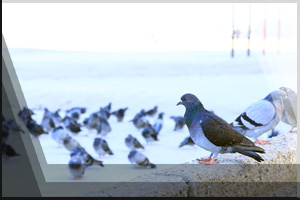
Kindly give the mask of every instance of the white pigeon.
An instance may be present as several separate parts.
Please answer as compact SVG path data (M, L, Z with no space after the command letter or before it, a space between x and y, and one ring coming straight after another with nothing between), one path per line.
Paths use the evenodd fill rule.
M235 121L230 124L236 130L243 135L254 138L256 143L265 144L271 144L267 141L259 140L258 137L274 128L280 121L284 110L282 99L287 96L287 93L281 90L277 90L270 93L264 98L252 104L240 115L235 119Z
M283 103L284 109L285 110L281 119L281 121L292 126L292 130L291 128L290 132L296 132L298 131L293 131L294 128L297 127L297 94L292 89L285 87L281 87L280 90L282 90L286 92L287 93L287 97L283 99Z

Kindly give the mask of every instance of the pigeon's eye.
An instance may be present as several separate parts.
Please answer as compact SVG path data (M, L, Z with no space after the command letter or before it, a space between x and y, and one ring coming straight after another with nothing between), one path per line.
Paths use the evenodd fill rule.
M191 98L187 97L186 100L189 100Z

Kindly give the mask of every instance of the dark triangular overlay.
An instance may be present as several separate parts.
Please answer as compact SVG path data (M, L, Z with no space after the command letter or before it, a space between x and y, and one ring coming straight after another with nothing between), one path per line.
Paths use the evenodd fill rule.
M32 163L38 163L37 157L27 129L25 125L18 117L18 112L22 109L20 108L27 105L19 83L12 61L3 36L2 34L2 116L6 120L13 119L26 133L17 132L9 133L8 137L5 140L2 133L2 197L36 197L41 196L41 194L35 173L42 171L39 165L35 166L35 172L32 167ZM6 156L5 149L10 145L20 156ZM39 178L43 178L43 177L42 172L38 174L42 176Z

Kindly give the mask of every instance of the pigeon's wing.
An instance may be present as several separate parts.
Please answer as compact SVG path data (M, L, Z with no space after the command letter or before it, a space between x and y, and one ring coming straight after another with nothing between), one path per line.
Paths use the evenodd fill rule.
M144 148L136 138L134 138L133 143L134 147L139 148Z
M276 110L273 104L268 101L264 100L261 100L256 102L251 105L238 117L236 119L233 124L233 126L238 127L240 127L248 129L254 129L257 127L264 126L268 124L274 118L276 114Z
M139 152L138 151L134 157L134 161L138 164L140 165L147 164L148 160L148 158L146 156Z
M283 101L284 111L285 109L282 119L282 121L289 124L297 124L297 97L293 98L291 98L292 96L292 94L290 98L290 95L288 98L284 98Z
M243 146L254 146L254 143L250 140L233 129L227 122L216 115L212 113L207 113L209 114L204 115L201 121L199 122L202 128L204 134L208 140L212 143L217 146L232 146L235 144L239 144Z
M110 149L107 142L105 141L102 142L102 147L105 152L111 151L110 150Z

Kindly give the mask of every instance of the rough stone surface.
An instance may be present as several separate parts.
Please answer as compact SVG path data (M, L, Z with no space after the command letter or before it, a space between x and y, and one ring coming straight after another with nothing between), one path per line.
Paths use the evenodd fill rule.
M200 164L195 160L185 164L179 165L150 174L141 175L125 183L117 183L113 186L101 191L93 191L84 195L85 196L135 196L150 197L154 196L169 197L167 196L182 197L186 196L193 197L222 197L271 196L296 196L296 188L297 175L296 162L297 134L287 133L270 139L271 145L260 146L265 149L266 154L260 154L265 161L258 163L254 159L238 154L220 154L218 157L219 164L213 165L204 165Z

